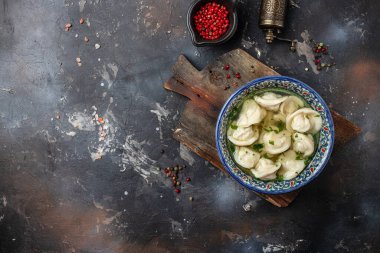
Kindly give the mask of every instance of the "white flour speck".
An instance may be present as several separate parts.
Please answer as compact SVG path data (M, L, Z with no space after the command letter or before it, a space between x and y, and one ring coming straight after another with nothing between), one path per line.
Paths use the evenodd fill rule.
M5 195L3 195L2 198L2 203L3 207L6 207L7 205L7 199Z
M153 174L158 174L157 169L156 171L154 166L156 162L149 157L145 152L143 148L144 142L138 142L133 139L133 135L128 135L124 144L123 147L124 150L122 156L122 165L123 169L120 171L123 172L127 170L127 169L131 169L138 173L142 178L144 178L147 183L149 178Z
M311 68L315 74L318 74L319 72L317 68L317 66L314 62L315 57L311 46L309 42L311 37L308 31L306 29L305 31L301 33L301 37L302 37L304 41L302 42L298 41L296 45L296 50L299 57L301 56L305 56L306 58L307 63L311 66Z
M95 125L93 121L92 120L91 116L84 114L86 113L79 112L75 112L68 116L68 121L73 127L78 129L82 131L94 131L95 129Z
M192 153L191 152L184 144L180 143L180 157L191 165L193 165L195 162L195 160Z
M156 114L159 124L160 135L160 139L163 139L162 125L162 121L164 117L166 119L169 115L170 112L163 107L158 103L155 104L156 110L150 110L150 112Z
M100 73L101 77L108 83L108 88L111 88L115 79L116 79L118 71L118 67L114 63L110 63L106 65L103 65L102 71Z
M80 0L79 3L79 8L80 12L83 12L86 2L86 0Z

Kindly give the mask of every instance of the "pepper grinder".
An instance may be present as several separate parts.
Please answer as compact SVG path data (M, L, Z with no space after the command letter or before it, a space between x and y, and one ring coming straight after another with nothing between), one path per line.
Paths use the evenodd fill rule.
M284 24L286 13L288 2L287 0L262 0L260 12L260 19L259 24L262 29L266 32L265 38L267 43L272 43L274 39L291 43L290 49L295 52L296 46L296 41L294 40L286 39L278 37L278 33L279 35L284 27Z

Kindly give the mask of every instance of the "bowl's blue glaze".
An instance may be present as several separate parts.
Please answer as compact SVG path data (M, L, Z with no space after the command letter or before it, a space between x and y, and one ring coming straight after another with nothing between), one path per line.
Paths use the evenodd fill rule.
M271 76L267 77L261 78L252 81L237 90L227 101L223 107L218 118L216 128L216 144L218 153L223 164L231 176L242 185L257 192L268 194L280 194L290 192L300 188L315 179L322 171L326 165L332 152L334 141L334 126L332 117L328 107L324 101L317 92L307 85L300 81L289 77L279 76ZM319 144L315 154L312 160L306 168L295 178L291 180L277 181L263 181L256 179L240 170L235 164L229 153L227 146L227 139L226 135L227 125L227 117L238 102L248 94L254 91L266 88L274 88L274 87L286 89L302 96L309 104L312 108L320 113L323 122L320 137Z

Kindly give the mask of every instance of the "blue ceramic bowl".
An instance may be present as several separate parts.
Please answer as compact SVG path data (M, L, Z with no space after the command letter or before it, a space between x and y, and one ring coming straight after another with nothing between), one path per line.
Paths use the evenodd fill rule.
M249 189L266 194L281 194L290 192L300 188L315 179L322 171L326 165L330 157L333 148L334 140L334 126L332 117L328 107L319 94L309 86L298 80L289 77L279 76L270 76L257 79L250 82L236 91L227 101L223 107L218 118L216 129L216 144L219 156L223 164L231 176L242 185ZM322 120L322 126L319 143L317 149L313 158L307 167L295 178L291 180L277 181L263 181L256 179L240 170L233 160L227 148L227 117L239 101L252 92L266 88L277 88L285 89L293 92L303 97L309 104L312 108L320 113Z

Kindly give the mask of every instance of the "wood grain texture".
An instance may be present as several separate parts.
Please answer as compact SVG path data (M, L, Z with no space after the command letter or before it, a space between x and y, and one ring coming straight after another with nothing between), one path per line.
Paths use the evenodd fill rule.
M334 122L335 134L335 145L333 146L340 146L345 144L356 137L357 136L361 133L361 129L356 125L350 121L345 118L337 112L333 110L329 110L331 111Z
M236 49L225 54L220 57L214 62L199 71L187 60L185 56L180 55L176 63L173 67L173 77L164 83L164 88L180 94L189 98L190 100L186 105L178 124L174 132L174 138L182 143L199 156L209 161L211 164L224 172L226 172L218 156L215 144L215 127L217 118L220 110L224 103L237 88L250 81L257 78L270 75L280 75L278 73L240 49ZM336 137L336 144L341 145L356 137L360 132L360 128L334 111L332 111L335 125ZM295 199L299 192L299 190L287 194L271 195L256 193L261 197L276 206L281 207L286 207ZM228 71L222 69L227 64L231 67ZM241 76L240 80L233 76L238 72ZM230 73L232 79L226 79L226 73ZM229 86L227 90L224 87Z

